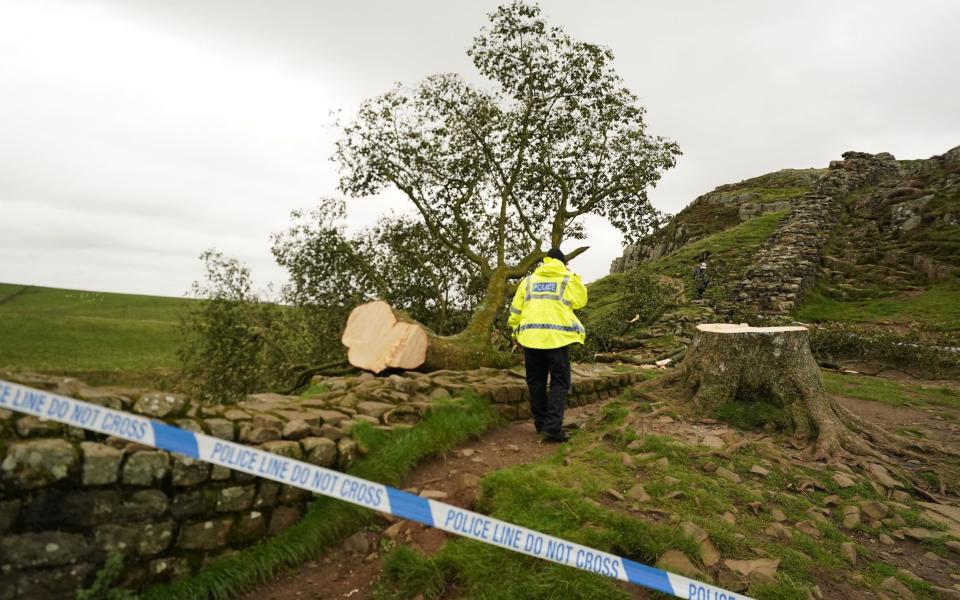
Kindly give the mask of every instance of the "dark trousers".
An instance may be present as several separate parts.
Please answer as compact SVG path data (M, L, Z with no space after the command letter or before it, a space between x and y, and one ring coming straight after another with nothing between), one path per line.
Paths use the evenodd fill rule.
M566 398L571 382L569 354L569 348L567 346L554 349L544 349L524 348L526 379L529 389L531 410L537 432L542 432L549 436L561 436ZM547 387L548 374L550 382L548 395Z

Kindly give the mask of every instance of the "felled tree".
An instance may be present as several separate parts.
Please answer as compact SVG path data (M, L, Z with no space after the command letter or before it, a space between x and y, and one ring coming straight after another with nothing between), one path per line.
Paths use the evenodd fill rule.
M892 433L842 407L824 388L819 368L811 353L807 328L798 326L778 327L751 327L746 325L702 324L697 327L697 333L682 362L675 370L640 387L639 393L658 400L687 400L699 414L713 415L717 408L732 403L762 403L775 406L783 413L782 427L800 442L810 442L814 460L850 460L861 463L868 472L877 473L877 465L893 470L921 490L929 491L929 482L917 473L924 467L941 479L938 492L957 491L956 466L960 454L935 441L909 438Z
M290 281L282 290L285 303L326 312L339 308L343 314L337 325L337 336L349 310L359 303L379 297L440 333L446 332L455 324L462 322L476 304L484 282L480 274L466 272L460 262L433 242L422 222L410 216L392 215L382 217L373 226L355 233L346 230L346 207L343 200L325 199L311 211L294 211L292 224L287 230L272 236L274 257L287 271Z
M465 272L463 265L450 254L437 249L420 221L411 217L390 215L381 218L372 227L353 233L346 231L345 206L343 200L325 199L313 210L306 212L295 211L290 229L273 236L273 253L278 263L288 271L290 281L283 289L283 301L295 308L295 328L289 328L282 346L290 349L291 358L296 357L285 370L292 373L293 389L307 383L312 375L325 372L344 360L340 336L351 309L359 303L377 298L385 299L400 311L403 319L418 319L440 333L465 320L478 301L478 289L482 290L483 278L476 273ZM383 342L383 327L373 335L375 340ZM327 355L331 346L335 346L335 358ZM304 364L303 357L312 359Z
M568 239L583 239L581 218L591 214L605 217L631 241L648 232L657 215L647 201L647 189L656 183L664 170L673 166L679 151L675 143L648 135L643 121L644 109L611 66L613 53L606 48L576 40L540 19L540 8L518 2L498 8L467 52L481 76L490 81L490 87L474 86L455 74L432 75L412 89L400 86L362 103L355 118L345 126L334 156L341 168L340 190L356 197L373 195L390 186L401 191L415 207L432 239L487 281L482 301L455 342L482 362L489 358L490 334L499 310L503 307L509 281L524 276L550 246L558 247ZM581 246L567 253L571 259L587 249Z

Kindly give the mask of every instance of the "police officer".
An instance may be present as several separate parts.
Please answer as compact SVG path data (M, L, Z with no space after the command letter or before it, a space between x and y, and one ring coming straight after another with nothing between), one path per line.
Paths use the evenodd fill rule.
M542 433L549 442L566 442L567 438L562 429L566 397L570 387L569 346L574 343L584 343L585 329L572 310L583 308L587 302L587 291L579 276L567 270L565 255L554 247L532 274L522 280L519 284L511 306L509 322L515 340L523 347L532 414L537 432ZM550 382L548 395L547 388L548 374Z

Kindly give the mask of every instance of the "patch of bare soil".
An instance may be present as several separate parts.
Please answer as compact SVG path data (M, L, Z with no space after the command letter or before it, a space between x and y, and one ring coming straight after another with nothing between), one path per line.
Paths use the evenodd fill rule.
M415 523L383 516L377 529L360 531L329 550L322 558L307 563L241 596L242 600L327 600L347 598L358 599L368 598L379 579L384 551L396 544L405 544L428 554L436 553L450 536L444 532ZM501 426L465 444L447 456L430 458L415 468L405 482L405 490L461 507L472 508L478 496L480 478L488 472L538 460L557 449L557 445L542 442L536 434L531 421L520 421ZM575 426L598 412L602 403L567 409L567 427Z
M862 417L892 431L904 428L921 430L925 432L925 437L945 442L954 446L960 446L960 424L945 419L941 414L953 414L960 419L960 412L949 408L936 408L898 407L878 402L842 396L835 396L841 405Z

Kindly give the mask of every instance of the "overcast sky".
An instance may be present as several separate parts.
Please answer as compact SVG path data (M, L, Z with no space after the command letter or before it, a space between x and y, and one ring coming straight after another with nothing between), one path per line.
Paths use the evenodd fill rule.
M269 254L269 235L287 227L291 209L312 207L321 196L336 194L336 166L329 161L335 135L328 112L341 107L348 116L362 99L380 93L396 81L413 83L434 72L473 72L464 52L497 1L137 0L0 0L0 282L181 296L201 273L198 255L211 246L249 263L259 286L285 279ZM649 132L676 140L685 154L650 195L657 208L673 213L713 187L778 169L823 166L846 150L890 151L900 158L926 158L960 144L960 1L688 1L668 2L545 0L541 4L548 19L578 38L612 47L617 69L646 106ZM603 275L620 251L620 234L599 219L588 222L590 251L571 265L589 281ZM351 226L362 227L387 210L408 208L398 193L349 201Z

